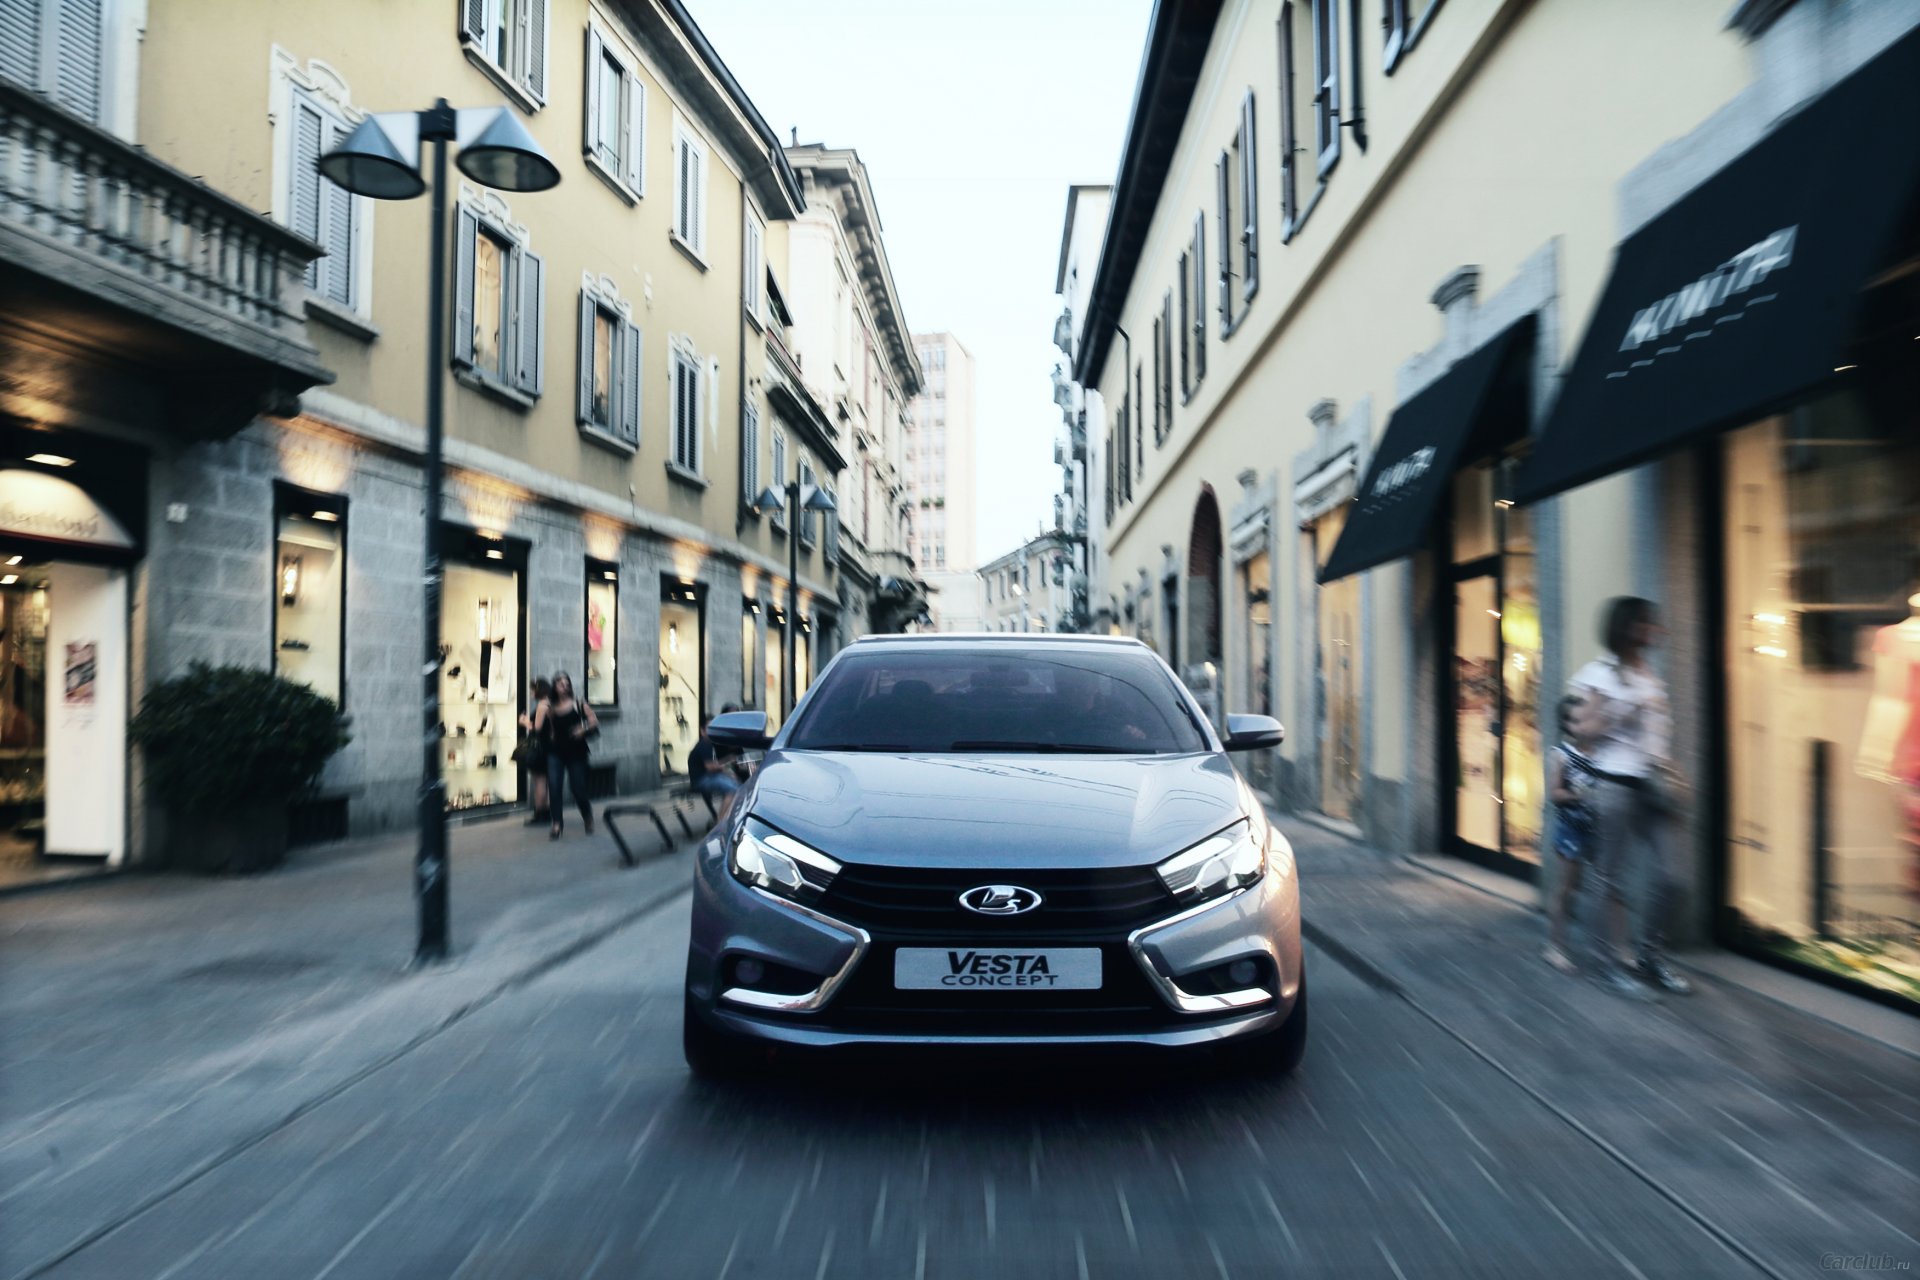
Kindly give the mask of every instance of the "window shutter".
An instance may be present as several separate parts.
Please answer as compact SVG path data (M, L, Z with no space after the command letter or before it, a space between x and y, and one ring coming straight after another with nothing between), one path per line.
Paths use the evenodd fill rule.
M1225 333L1232 323L1231 293L1232 266L1231 259L1231 247L1234 237L1231 222L1231 178L1228 152L1223 151L1216 164L1216 181L1218 208L1217 221L1218 306L1221 332Z
M547 16L548 0L521 0L523 18L526 24L524 45L527 61L524 83L534 97L544 104L548 76L547 61Z
M1193 245L1192 256L1195 302L1193 317L1194 339L1193 367L1195 384L1204 378L1206 370L1206 328L1204 314L1203 295L1205 248L1205 219L1203 213L1196 213L1193 226Z
M480 44L485 43L487 0L461 0L460 9L460 33L462 40Z
M1251 298L1258 287L1258 235L1257 152L1253 93L1250 89L1243 100L1240 156L1241 162L1242 214L1244 222L1244 263L1242 291L1244 298Z
M102 103L101 80L104 17L102 0L63 0L58 8L53 95L63 106L93 123L99 124Z
M691 160L693 171L692 233L691 240L695 250L704 256L706 249L707 157L703 147L696 147L693 152Z
M599 124L601 117L601 86L604 45L598 30L590 26L586 33L585 86L585 105L583 127L583 150L586 155L597 156L599 143Z
M293 144L290 201L290 230L318 243L322 243L323 180L316 166L328 135L327 121L304 96L295 92L292 104ZM307 266L305 284L311 291L320 292L325 259L317 259ZM12 3L16 0L0 0L0 3Z
M592 408L595 366L594 337L597 308L592 296L583 289L580 294L578 351L577 400L576 420L581 424L593 424ZM620 388L620 370L617 363L609 363L613 371L610 412L617 406ZM617 413L611 412L609 416L617 420Z
M758 495L758 410L752 403L743 405L741 439L741 471L742 501L751 506Z
M628 125L629 146L625 158L628 182L636 191L644 196L646 169L646 142L645 137L646 115L646 87L637 74L633 74L629 79Z
M624 323L619 327L620 354L617 363L617 403L619 407L618 428L621 437L637 448L639 444L642 402L642 332L637 326Z
M0 0L0 75L30 86L38 85L38 52L42 47L40 35L41 0Z
M358 265L356 227L362 214L355 196L330 181L323 183L326 212L326 247L329 255L323 260L326 270L325 297L349 309L355 304L354 281ZM329 149L338 144L347 131L338 123L329 119L325 132Z
M1189 253L1181 253L1178 264L1177 285L1179 292L1179 364L1181 389L1183 396L1190 392L1193 380L1190 362L1191 336L1191 325L1189 311L1190 276Z
M475 247L479 229L478 217L471 211L461 206L456 212L455 276L453 308L452 359L457 366L471 367L474 359Z
M689 226L690 174L689 145L684 136L677 136L675 142L676 181L675 186L675 227L683 240L690 240Z
M518 248L514 253L517 314L515 329L516 355L515 384L519 390L536 397L542 393L544 374L544 261L539 256Z
M1281 168L1280 173L1283 222L1282 235L1283 241L1291 237L1297 214L1297 167L1295 155L1298 145L1296 53L1293 24L1294 5L1289 0L1282 4L1279 25L1281 71Z

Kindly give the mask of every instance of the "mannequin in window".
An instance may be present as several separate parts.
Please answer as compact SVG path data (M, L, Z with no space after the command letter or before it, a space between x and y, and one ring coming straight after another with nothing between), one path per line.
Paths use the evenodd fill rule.
M1902 834L1909 855L1906 870L1908 893L1920 897L1920 592L1909 598L1910 616L1902 622L1881 628L1874 640L1874 683L1856 763L1856 773L1894 787L1900 811Z

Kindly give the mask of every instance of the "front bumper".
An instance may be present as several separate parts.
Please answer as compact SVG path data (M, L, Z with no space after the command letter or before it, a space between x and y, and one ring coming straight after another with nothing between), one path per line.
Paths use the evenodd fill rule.
M687 987L695 1013L717 1029L760 1040L799 1046L970 1044L996 1046L1126 1045L1164 1048L1203 1045L1270 1031L1290 1016L1302 981L1298 899L1291 858L1253 886L1109 937L1023 938L1022 947L1101 945L1114 986L1138 993L1127 1007L1060 1010L1026 1005L1018 994L966 1004L963 1017L936 993L898 993L892 1009L875 1007L874 996L891 990L892 949L897 945L927 945L932 939L894 937L741 884L728 873L719 836L702 845L696 873ZM779 992L759 990L729 978L731 961L744 958L817 977ZM1182 984L1185 978L1242 959L1259 959L1263 978L1257 987L1221 990ZM995 937L984 935L943 937L935 945L996 945Z

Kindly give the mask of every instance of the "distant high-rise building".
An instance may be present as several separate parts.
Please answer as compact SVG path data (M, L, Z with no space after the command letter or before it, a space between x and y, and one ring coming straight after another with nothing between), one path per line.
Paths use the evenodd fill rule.
M922 575L950 572L971 573L976 566L974 381L972 356L951 333L914 335L913 340L925 376L920 394L911 401L905 449L905 475L911 521L909 552Z

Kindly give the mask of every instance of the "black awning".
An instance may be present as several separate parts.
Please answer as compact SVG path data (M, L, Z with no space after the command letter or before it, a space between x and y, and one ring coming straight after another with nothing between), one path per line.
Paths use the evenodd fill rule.
M1509 356L1531 348L1536 321L1530 313L1461 361L1394 412L1348 515L1345 527L1317 581L1330 582L1410 554L1422 546L1459 465L1503 443L1498 437L1524 435L1524 397L1495 397L1503 371L1524 372ZM1495 412L1495 399L1517 399L1520 403Z
M1534 501L1628 468L1694 439L1754 420L1806 398L1835 380L1847 356L1861 291L1913 231L1920 146L1920 30L1916 30L1825 94L1621 244L1612 273L1550 417L1518 482L1518 499Z

